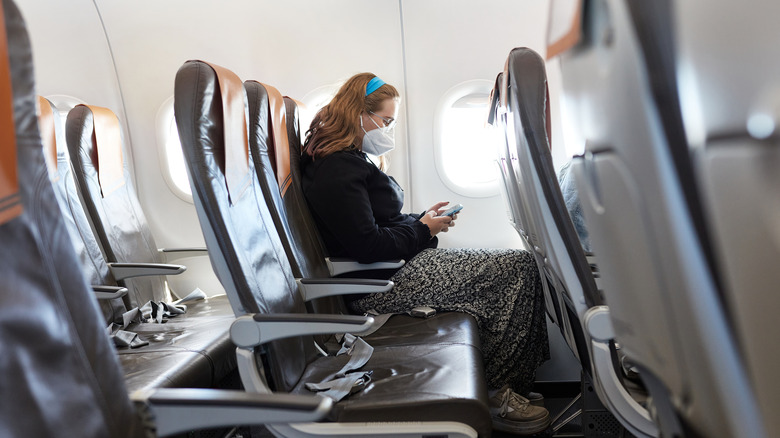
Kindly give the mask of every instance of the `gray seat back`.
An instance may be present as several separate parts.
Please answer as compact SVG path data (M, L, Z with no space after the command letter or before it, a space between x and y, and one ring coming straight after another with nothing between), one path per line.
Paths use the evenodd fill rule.
M288 214L288 219L293 237L308 265L308 275L312 277L327 277L329 273L325 260L327 256L327 252L320 236L302 189L302 177L300 163L302 148L302 141L297 101L285 96L284 101L287 112L286 116L289 150L289 173L291 180L290 186L284 194L283 198Z
M191 184L196 208L215 272L225 288L236 315L251 313L305 313L305 307L300 296L288 261L262 193L246 138L226 144L224 126L232 126L235 120L224 118L220 82L213 67L201 61L188 61L178 71L175 83L175 114ZM308 361L315 356L312 337L282 339L270 343L268 355L270 372L277 390L289 390L297 383ZM227 181L241 181L229 189Z
M131 263L164 263L153 237L136 194L130 174L128 161L121 140L120 127L115 115L99 112L97 120L92 110L101 111L98 107L78 105L68 113L66 125L66 138L75 178L85 208L94 228L96 236L105 252L105 256L109 262ZM148 276L124 280L130 290L129 295L132 307L143 305L149 300L170 302L171 298L163 278L159 276ZM119 141L100 141L104 138L95 134L96 120L98 128ZM99 172L101 161L104 167L103 173ZM107 164L114 165L111 170Z
M504 72L498 74L492 93L491 106L488 122L504 132L503 141L497 145L497 164L501 181L501 189L507 204L510 223L522 238L526 248L532 251L536 259L540 256L539 252L533 251L534 246L538 245L538 235L529 217L527 202L520 189L523 182L516 175L520 175L514 128L509 130L509 124L515 122L508 119L507 104L507 84ZM565 326L560 298L552 288L552 284L543 269L544 264L543 259L536 260L542 282L546 311L553 323L563 330Z
M250 143L256 171L264 197L295 276L299 278L328 278L330 274L325 262L326 254L302 191L300 168L301 143L297 105L291 98L283 98L276 89L255 81L246 81L244 85L248 97ZM311 310L320 313L348 313L341 297L327 297L318 299L311 303ZM278 131L274 134L274 123L285 129L286 138ZM280 180L285 186L284 194L280 188ZM284 119L280 118L279 110L284 110ZM272 117L272 107L276 112L276 118Z
M574 162L573 167L583 209L604 284L604 293L617 339L626 355L636 364L651 394L663 433L702 436L762 436L756 421L757 409L719 291L717 276L709 259L697 218L686 205L691 198L688 187L676 176L675 162L667 142L685 140L671 135L667 111L680 111L677 103L669 100L663 108L656 107L658 78L649 73L664 68L664 58L648 57L650 50L673 53L672 47L662 45L673 37L672 33L657 34L646 40L637 31L636 20L654 13L637 13L642 3L651 8L668 8L669 2L628 2L599 0L587 3L581 44L562 56L564 88L574 120L578 120L586 140L586 153ZM644 40L662 44L654 49L643 45ZM660 16L660 22L673 22L670 16Z
M780 64L775 54L778 34L776 20L780 13L778 2L715 2L688 1L675 3L672 7L676 25L672 33L678 37L674 52L678 54L677 66L687 66L686 75L680 77L679 89L689 91L681 94L684 123L695 139L689 147L683 143L668 144L678 154L692 157L695 161L687 167L678 166L678 177L697 177L702 197L700 212L711 232L713 257L718 267L724 300L758 403L766 436L780 436L780 380L776 377L780 363L780 346L775 338L775 320L780 312L780 297L775 291L780 280L776 262L780 257L780 242L777 238L780 183L780 152L777 135L778 93ZM697 206L689 203L689 208L696 212Z
M549 109L546 74L544 60L533 50L526 48L516 48L511 51L507 60L504 75L507 81L505 106L511 122L506 129L514 128L514 143L508 146L516 151L518 159L512 163L520 169L520 194L528 205L528 213L536 229L537 240L533 248L536 258L554 296L559 300L562 312L560 324L568 343L579 359L584 370L590 374L591 366L588 343L583 328L585 313L590 307L603 304L588 263L572 223L559 186L550 151L547 124Z
M22 17L11 0L3 0L4 28L0 32L7 33L8 51L3 50L2 57L8 56L10 75L0 73L0 102L11 111L3 112L3 139L0 143L1 194L4 201L0 216L0 355L0 417L0 436L25 436L124 437L139 436L140 429L126 391L115 353L96 314L99 310L83 276L49 178L36 121L34 78L29 40Z
M49 100L39 97L39 103L41 114L39 118L45 156L50 167L50 174L62 215L76 253L83 273L90 285L99 285L116 286L117 284L110 272L84 210L74 181L67 149L60 113ZM125 304L121 298L99 301L104 320L108 323L113 322L122 323L122 314L127 311Z
M287 219L285 208L276 175L276 163L273 126L271 122L270 109L268 94L264 85L256 81L244 81L244 87L247 94L249 134L249 146L252 150L252 158L261 189L275 227L279 232L280 240L288 256L294 276L300 278L306 276L302 272L306 267L306 260L301 257L294 242L290 241L292 234Z
M278 91L271 86L271 99L266 85L253 81L245 81L245 87L249 97L250 129L266 135L251 135L250 140L250 147L257 148L259 155L270 169L263 171L269 180L268 187L271 192L265 197L276 205L271 209L282 214L279 220L284 223L282 227L286 235L283 239L288 241L290 245L289 253L294 270L298 270L303 277L312 278L327 278L329 274L325 261L326 254L302 191L300 168L301 145L297 106L292 99L282 97ZM272 106L284 112L284 120L277 116L275 121L268 109ZM279 124L285 135L273 134L273 124ZM280 188L279 181L285 186Z

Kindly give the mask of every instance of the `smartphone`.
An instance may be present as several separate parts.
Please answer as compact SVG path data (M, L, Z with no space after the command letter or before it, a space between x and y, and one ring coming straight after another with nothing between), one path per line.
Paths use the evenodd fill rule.
M456 204L448 209L443 213L439 216L452 216L462 210L464 206L461 204Z

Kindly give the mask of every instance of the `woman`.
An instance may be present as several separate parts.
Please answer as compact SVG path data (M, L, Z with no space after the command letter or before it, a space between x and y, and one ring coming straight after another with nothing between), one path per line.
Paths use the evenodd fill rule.
M386 153L394 148L393 131L400 98L397 90L371 73L362 73L352 77L343 85L331 102L317 113L308 132L301 161L303 189L319 230L331 256L347 256L364 263L403 258L408 262L389 278L397 284L390 293L354 297L349 305L357 314L373 310L383 313L401 313L419 306L429 306L439 311L461 311L473 315L478 322L488 384L491 389L490 403L496 429L522 434L534 434L549 426L549 413L514 391L531 396L540 404L542 395L530 393L537 367L549 357L543 301L538 271L532 256L527 251L491 249L436 249L439 234L454 226L457 216L441 216L448 202L439 202L421 214L402 214L403 192L393 178L384 173ZM378 166L368 159L367 153L380 158Z

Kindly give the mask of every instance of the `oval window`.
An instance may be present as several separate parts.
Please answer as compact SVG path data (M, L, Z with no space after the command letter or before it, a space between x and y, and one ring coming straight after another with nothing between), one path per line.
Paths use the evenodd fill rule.
M489 104L489 94L494 82L483 80L472 80L453 87L440 100L434 120L434 141L436 166L440 177L447 187L461 195L473 197L490 197L498 194L498 177L496 169L497 148L501 140L500 131L486 123Z
M162 169L162 173L166 182L174 194L183 200L193 203L192 193L187 174L186 167L174 114L173 102L174 104L173 95L161 105L156 118L157 126L157 137L159 148L161 165Z

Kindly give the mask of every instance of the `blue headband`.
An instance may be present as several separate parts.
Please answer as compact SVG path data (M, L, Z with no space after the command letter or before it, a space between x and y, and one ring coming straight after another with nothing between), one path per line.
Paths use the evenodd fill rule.
M379 78L375 76L369 82L366 87L366 90L365 95L367 96L369 95L385 84L385 82Z

